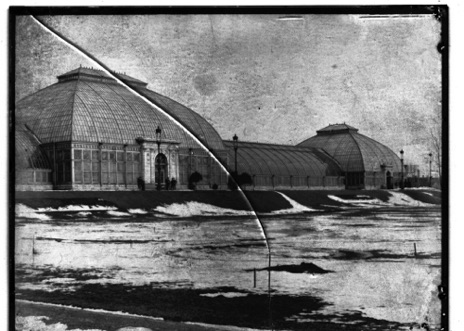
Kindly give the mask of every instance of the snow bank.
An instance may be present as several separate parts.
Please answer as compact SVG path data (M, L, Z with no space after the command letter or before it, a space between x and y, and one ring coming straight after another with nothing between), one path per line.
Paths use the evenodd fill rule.
M384 202L379 199L375 198L367 199L345 199L332 195L328 195L329 198L338 202L358 207L363 207L372 208L390 206L401 206L424 207L432 207L437 205L432 204L424 203L420 201L416 200L405 194L400 192L389 191L390 196L388 202ZM361 196L364 198L365 196Z
M354 206L361 207L374 208L382 206L388 206L388 204L376 198L368 199L366 199L363 195L363 199L345 199L332 195L328 195L328 199L329 198L335 201L346 204L350 204Z
M436 205L422 202L414 199L407 195L403 193L397 192L389 192L391 195L388 202L389 204L397 206L404 206L425 207L431 207L435 206L436 208Z
M277 191L275 192L279 194L290 203L292 207L287 209L283 209L275 211L267 214L271 215L290 214L294 214L308 212L312 212L317 210L313 209L312 209L301 204L290 198L284 194L280 192Z
M37 211L25 205L21 204L16 204L15 207L15 211L16 217L23 218L27 218L43 220L50 220L51 218L47 215L37 213Z
M117 210L117 208L112 206L101 206L97 205L93 206L81 205L67 205L69 206L62 207L58 207L57 209L49 207L43 208L38 208L37 211L40 212L55 212L74 211L100 211Z
M199 216L251 216L255 215L253 211L234 210L234 209L223 208L208 204L191 201L184 203L176 203L169 205L160 206L154 209L155 212L182 217ZM302 205L279 192L277 192L293 206L287 209L277 210L270 213L260 213L258 214L265 215L296 214L306 212L313 212L315 210Z
M255 214L251 211L237 210L218 207L213 205L198 202L190 201L185 203L176 203L169 205L157 206L159 207L152 209L156 212L171 215L182 217L199 216L216 216L220 215L249 216Z

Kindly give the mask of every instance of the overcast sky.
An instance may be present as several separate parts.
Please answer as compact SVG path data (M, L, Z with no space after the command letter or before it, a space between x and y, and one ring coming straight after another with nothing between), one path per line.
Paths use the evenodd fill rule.
M296 144L316 134L316 130L331 124L344 122L358 128L360 132L387 145L396 152L404 148L406 162L423 164L423 171L428 171L428 163L424 163L424 156L430 152L430 131L441 111L441 56L437 50L441 28L440 23L431 16L411 18L368 18L352 15L308 15L292 20L281 20L279 15L240 15L126 16L65 16L39 17L47 24L110 68L147 82L149 88L188 106L206 118L224 139L230 139L235 132L241 140L290 144ZM56 82L56 76L79 66L96 66L84 57L44 29L29 16L18 18L16 49L16 95L18 99Z

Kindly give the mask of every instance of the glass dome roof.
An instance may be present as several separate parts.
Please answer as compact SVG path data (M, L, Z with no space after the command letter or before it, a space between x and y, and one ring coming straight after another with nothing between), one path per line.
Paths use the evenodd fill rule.
M238 142L237 161L237 173L245 172L251 175L299 176L321 177L326 176L340 176L340 168L331 157L321 150L313 148L304 148L292 146L245 142ZM234 164L235 160L234 150L232 141L224 141L225 146L228 148L228 155L230 164Z
M31 129L43 143L66 141L95 142L122 144L134 144L137 137L154 138L156 129L159 125L162 130L162 138L179 142L181 148L199 148L199 146L189 134L162 112L157 109L101 71L88 68L79 68L58 77L59 82L41 90L17 102L16 107L16 122L28 124ZM122 74L114 74L120 79L142 94L178 121L210 150L223 150L224 146L221 138L214 128L202 117L190 109L166 97L151 91L146 88L147 83Z
M401 172L401 163L400 159L391 149L380 143L364 135L358 133L358 129L345 124L334 124L317 131L317 135L305 140L296 146L322 148L335 159L337 160L344 172L380 171L381 166L391 166L394 172Z

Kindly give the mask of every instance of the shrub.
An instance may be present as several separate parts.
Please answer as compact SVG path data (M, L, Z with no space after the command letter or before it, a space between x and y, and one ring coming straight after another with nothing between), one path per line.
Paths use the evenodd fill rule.
M188 188L194 190L196 189L196 184L202 180L203 178L201 174L199 172L195 171L190 175L188 183Z
M253 183L253 181L251 175L245 172L241 174L240 173L238 180L240 186L252 185Z

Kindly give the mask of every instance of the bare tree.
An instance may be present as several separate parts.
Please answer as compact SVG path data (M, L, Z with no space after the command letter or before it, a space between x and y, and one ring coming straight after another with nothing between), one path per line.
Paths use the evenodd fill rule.
M432 118L432 125L430 129L430 144L432 156L432 164L434 164L437 170L439 177L440 187L442 183L442 117L440 111L437 116Z

